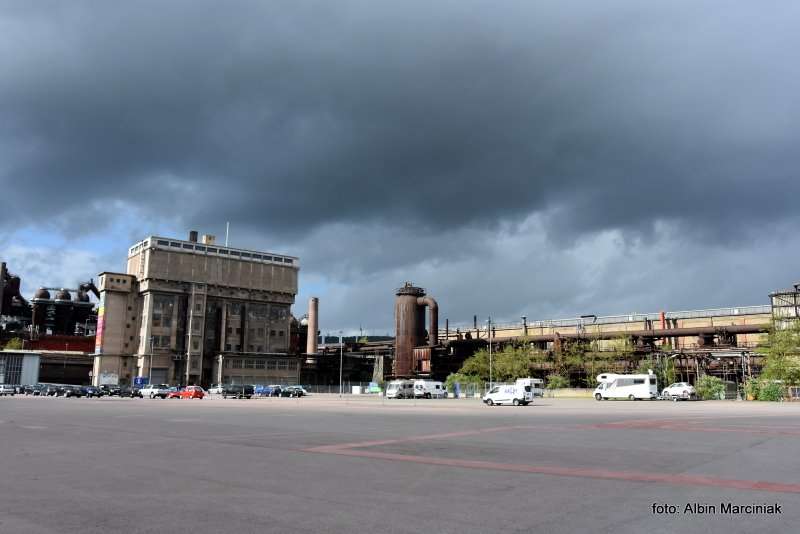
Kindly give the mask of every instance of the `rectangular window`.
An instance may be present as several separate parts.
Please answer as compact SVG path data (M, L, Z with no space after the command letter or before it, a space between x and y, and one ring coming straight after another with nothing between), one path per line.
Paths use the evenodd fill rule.
M272 261L273 259L273 257L271 256L264 255L263 258L266 261Z
M172 326L172 319L175 301L174 297L170 295L160 295L156 294L153 298L152 326L168 328Z
M157 244L160 245L165 246L169 246L169 242L164 240L157 240Z
M266 363L266 369L269 370L275 370L276 368L276 361L274 360L268 360Z
M210 247L208 247L207 250L207 252L212 253L217 253L218 251L218 249Z
M265 369L265 361L263 360L255 360L255 369Z
M252 255L254 259L260 259L258 260L262 259L262 256L260 254L254 254Z
M230 255L235 256L240 256L240 252L236 251L230 251Z
M180 248L180 243L174 242L170 242L170 245L171 247Z
M249 369L254 369L255 367L255 361L251 359L247 359L249 360L244 360L244 368Z
M288 362L285 360L282 360L278 361L277 369L280 370L287 370L288 368Z
M196 245L195 248L195 250L200 251L206 251L206 247L201 245Z
M224 249L220 249L218 252L219 254L224 255L228 255L228 251Z
M243 252L242 251L241 256L245 258L250 258L251 256L251 254L249 253Z
M233 359L232 361L232 365L231 367L235 369L242 369L243 367L243 361L240 359Z
M646 383L644 379L634 379L633 381L634 385L638 385Z
M293 260L289 258L284 258L284 262L287 263L292 264L293 262Z
M225 350L229 352L231 351L231 346L230 344L226 344L225 346Z

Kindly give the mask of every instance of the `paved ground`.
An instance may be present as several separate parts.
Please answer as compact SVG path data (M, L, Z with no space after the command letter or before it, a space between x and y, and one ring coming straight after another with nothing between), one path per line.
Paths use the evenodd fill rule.
M388 401L372 398L318 396L301 399L211 400L0 398L0 533L235 532L424 532L428 533L515 532L726 532L791 532L800 530L800 405L729 402L597 402L592 400L546 399L528 407L487 407L474 400ZM723 513L720 503L781 505L782 513ZM716 513L696 514L683 513L690 502L716 506ZM676 506L675 513L653 513L653 504Z

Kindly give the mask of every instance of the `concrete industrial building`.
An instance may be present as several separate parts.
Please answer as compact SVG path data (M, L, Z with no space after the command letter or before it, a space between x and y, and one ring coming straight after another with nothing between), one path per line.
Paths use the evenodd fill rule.
M129 247L126 273L103 272L99 276L100 300L93 377L94 383L131 383L135 377L146 377L150 383L186 384L237 383L297 383L301 363L298 357L289 355L290 308L297 294L299 263L296 257L217 245L213 236L204 236L198 241L196 232L191 232L188 240L151 236Z

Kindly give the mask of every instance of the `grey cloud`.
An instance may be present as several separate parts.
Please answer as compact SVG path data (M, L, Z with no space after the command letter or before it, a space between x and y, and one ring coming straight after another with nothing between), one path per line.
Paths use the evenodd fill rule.
M311 275L325 274L351 288L358 278L395 283L433 266L432 279L456 293L458 276L438 274L445 266L467 279L487 269L469 261L503 238L550 253L552 273L587 269L569 258L587 240L602 243L604 232L615 231L627 250L658 241L682 250L696 246L755 251L762 234L792 218L800 189L796 144L800 133L800 67L792 55L800 46L800 9L795 2L729 4L725 2L484 2L463 0L458 2L136 2L6 3L0 15L0 208L0 227L40 225L44 214L66 233L90 233L132 209L155 226L222 228L227 219L246 242L298 254ZM496 275L514 253L500 248L491 268ZM682 236L665 241L658 225L668 225ZM516 299L509 281L496 294ZM552 282L550 286L564 293L570 285ZM556 299L530 288L526 294Z

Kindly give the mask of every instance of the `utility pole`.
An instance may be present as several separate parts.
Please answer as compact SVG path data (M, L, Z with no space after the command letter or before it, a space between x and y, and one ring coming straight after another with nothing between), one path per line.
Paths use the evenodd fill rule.
M492 390L493 379L492 366L493 368L492 353L491 325L492 321L490 316L487 321L487 334L489 345L489 389Z
M340 355L339 378L339 396L342 397L343 389L343 381L342 383L343 369L343 331L339 331Z

